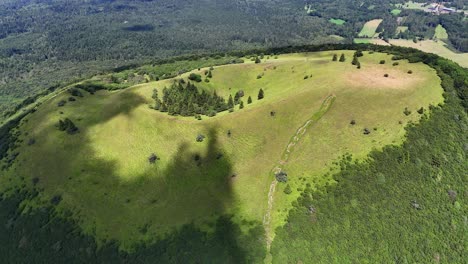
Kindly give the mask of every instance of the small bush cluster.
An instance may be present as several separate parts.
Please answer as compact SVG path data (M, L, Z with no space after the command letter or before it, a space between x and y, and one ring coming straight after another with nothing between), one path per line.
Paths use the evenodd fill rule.
M60 131L64 131L68 133L69 134L74 134L78 132L78 128L75 125L69 118L66 118L63 120L60 119L57 125L57 126Z
M276 181L277 180L279 182L287 182L288 178L287 173L283 171L281 171L275 174Z

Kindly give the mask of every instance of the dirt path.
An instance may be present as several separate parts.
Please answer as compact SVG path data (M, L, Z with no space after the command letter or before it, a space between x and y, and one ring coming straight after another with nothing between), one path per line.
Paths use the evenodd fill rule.
M287 163L290 155L293 150L295 145L298 144L302 137L307 131L307 130L312 124L316 122L329 110L333 103L336 95L330 95L325 98L319 110L315 113L298 129L294 135L290 140L282 156L280 161L274 167L270 172L274 175L282 171L282 167ZM271 183L268 195L268 204L267 211L264 217L263 222L266 234L267 249L270 253L270 249L273 238L273 234L271 228L271 214L273 206L274 200L274 196L276 188L278 182L275 178Z

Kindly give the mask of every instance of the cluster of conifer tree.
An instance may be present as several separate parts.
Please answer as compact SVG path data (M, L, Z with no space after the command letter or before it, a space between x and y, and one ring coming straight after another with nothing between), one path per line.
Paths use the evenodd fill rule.
M153 90L153 99L155 100L155 104L154 108L162 112L167 112L171 115L192 116L197 116L201 115L214 116L216 113L221 112L233 107L233 105L230 107L224 98L218 95L215 91L211 94L201 89L201 93L194 84L181 80L178 82L174 82L168 89L166 86L163 90L162 98L159 98L158 90Z

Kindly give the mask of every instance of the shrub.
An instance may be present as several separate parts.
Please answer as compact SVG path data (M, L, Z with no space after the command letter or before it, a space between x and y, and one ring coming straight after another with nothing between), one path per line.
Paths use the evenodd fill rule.
M363 133L365 135L367 135L371 133L371 132L368 128L364 128Z
M152 153L148 158L148 160L150 164L154 164L156 161L160 159L155 153Z
M304 75L304 80L308 79L309 77L307 74L305 77Z
M202 134L198 134L196 138L196 141L199 142L203 142L205 138L206 137Z
M76 101L75 97L69 97L68 100L69 101L71 102Z
M79 89L75 88L71 88L67 90L69 91L68 92L73 96L79 97L83 97L83 95Z
M350 124L353 125L357 124L356 123L356 121L355 120L351 120Z
M338 60L337 55L338 54L334 54L332 60L333 61L337 61Z
M259 57L256 57L255 60L256 65L257 64L261 63L261 61Z
M416 111L420 114L423 114L424 113L424 109L422 106L421 108Z
M73 134L77 132L78 132L78 128L75 125L69 118L65 118L65 120L59 120L59 122L57 126L60 131L65 131L69 134Z
M275 174L276 181L277 180L279 182L287 182L288 179L287 174L286 172L282 171L281 171Z
M36 142L34 138L30 138L27 143L28 146L34 145Z
M406 73L411 74L414 72L411 70L410 70Z
M50 202L54 205L58 205L62 199L61 195L57 195L53 196L50 200Z
M249 96L247 102L249 104L253 103L252 102L252 100L251 96Z
M395 62L391 65L394 66L398 66L399 64L399 62Z
M288 183L284 189L284 193L287 194L291 194L292 192L290 185Z
M386 61L384 60L380 60L379 64L380 63L381 64L385 64Z
M384 77L389 77L389 75L388 74L384 74Z
M411 114L411 112L407 107L405 108L403 113L407 116Z
M60 100L57 104L58 107L63 107L66 103L66 101L64 100Z
M200 82L202 81L201 75L193 73L191 73L188 78L188 79L193 81Z

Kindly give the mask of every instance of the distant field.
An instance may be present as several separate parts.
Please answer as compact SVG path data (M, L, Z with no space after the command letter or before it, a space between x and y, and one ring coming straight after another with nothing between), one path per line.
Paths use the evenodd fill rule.
M426 6L425 8L424 5L426 3L421 3L410 1L404 4L399 4L395 5L399 8L408 9L427 10Z
M342 25L346 23L347 22L341 19L335 19L333 18L328 21L330 22L337 25Z
M416 48L425 52L432 53L439 55L439 56L447 58L459 64L463 67L468 67L468 53L456 53L445 47L445 44L442 40L437 42L432 40L426 40L415 43L412 40L396 39L389 40L390 44L399 46Z
M355 38L354 41L354 43L361 43L365 44L369 43L374 44L387 46L390 45L390 44L381 39L377 38Z
M444 40L448 39L448 35L446 30L443 26L439 24L436 28L435 31L434 38L435 38L439 40Z
M215 67L210 82L197 83L198 87L226 98L240 90L244 91L245 108L241 110L237 105L233 113L223 112L214 117L197 120L192 117L176 117L151 109L153 89L161 90L172 83L174 79L152 82L113 92L101 91L92 96L83 90L84 97L77 97L75 102L68 101L70 94L64 92L45 102L20 125L22 145L16 150L20 153L11 168L0 177L0 191L6 191L23 177L41 189L39 198L46 202L60 196L59 211L70 209L84 230L101 241L116 239L126 250L143 241L151 241L190 222L209 231L214 218L224 214L232 214L245 231L252 227L262 223L267 212L271 213L271 230L283 224L292 203L307 184L318 188L333 181L325 172L339 169L332 163L348 152L356 159L364 159L371 150L402 142L406 124L420 119L417 109L442 102L442 92L439 79L434 70L421 63L411 64L403 60L396 66L391 65L391 55L365 52L360 59L362 69L351 65L353 51L328 51L314 53L279 55L277 59L272 56L258 64L245 57L247 63ZM288 174L288 183L279 183L273 193L272 210L268 209L268 194L274 177L272 170L277 167L297 130L317 114L328 98L335 98L330 108L304 132L285 163L280 164ZM57 129L57 121L69 117L81 131L71 136ZM346 62L332 62L332 55L346 54ZM154 165L147 162L151 152L161 158ZM265 99L257 100L258 88L265 90ZM207 137L202 143L195 140L199 133ZM192 71L202 75L208 68ZM290 195L283 192L288 184L291 189ZM253 104L247 104L247 96L252 96ZM64 107L57 107L61 100L67 101ZM177 78L187 80L188 72ZM413 114L402 114L407 107ZM362 134L365 128L371 131L369 135ZM382 60L386 60L387 64L378 64Z
M395 15L396 16L400 14L401 12L401 10L399 9L394 9L392 10L391 11L392 15Z
M374 37L375 34L378 27L383 20L381 19L376 19L366 22L362 29L358 35L360 37Z
M354 38L354 43L358 43L365 44L371 43L372 39L368 38Z
M409 29L408 28L407 26L398 26L396 32L397 34L401 32L405 32Z

